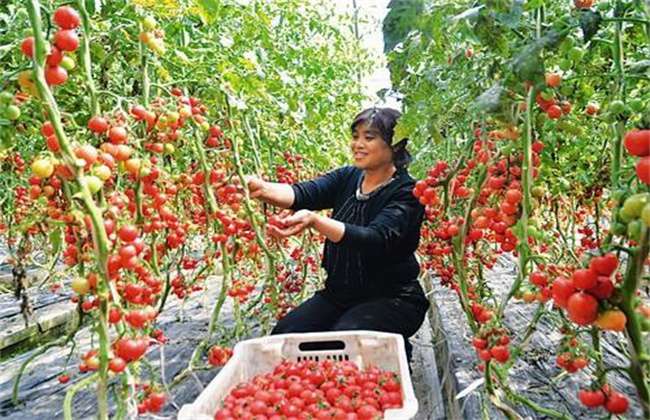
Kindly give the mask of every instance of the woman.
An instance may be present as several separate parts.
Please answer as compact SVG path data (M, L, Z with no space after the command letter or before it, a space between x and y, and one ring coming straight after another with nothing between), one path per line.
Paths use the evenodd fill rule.
M418 330L424 319L429 304L418 282L419 266L414 254L418 245L424 209L412 193L414 182L405 169L412 159L406 149L406 138L393 145L394 130L400 112L389 108L372 108L359 113L351 125L354 166L345 166L313 180L292 185L267 182L257 178L248 178L250 196L279 207L297 210L294 214L284 219L283 227L269 226L270 233L278 238L299 234L306 228L314 229L327 237L322 264L327 273L325 288L291 311L277 323L271 334L344 330L371 330L398 333L404 336L407 354L410 361L411 346L407 339ZM333 208L332 218L313 211Z

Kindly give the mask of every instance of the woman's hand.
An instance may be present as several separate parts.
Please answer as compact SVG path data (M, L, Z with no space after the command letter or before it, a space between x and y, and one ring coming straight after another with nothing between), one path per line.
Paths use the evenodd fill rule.
M267 182L255 176L249 176L244 177L246 183L249 191L250 198L263 198L268 188L267 186Z
M310 227L314 224L316 216L312 211L306 210L300 210L292 215L279 220L281 227L274 225L268 225L268 232L273 236L277 238L285 238L302 233L306 229Z

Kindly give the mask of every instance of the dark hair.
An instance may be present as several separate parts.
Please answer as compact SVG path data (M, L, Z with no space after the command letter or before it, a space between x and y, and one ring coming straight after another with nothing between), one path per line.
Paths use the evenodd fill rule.
M399 111L392 108L381 108L373 107L365 110L357 115L351 125L351 130L354 131L358 125L363 124L367 125L369 129L377 130L382 138L393 150L393 162L397 169L405 168L411 163L412 158L406 147L408 142L407 138L402 139L393 145L393 139L395 132L395 128L397 121L401 115Z

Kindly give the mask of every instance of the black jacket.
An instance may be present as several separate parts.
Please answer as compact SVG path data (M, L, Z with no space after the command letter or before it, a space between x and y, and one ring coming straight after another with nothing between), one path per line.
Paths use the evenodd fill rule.
M356 193L362 179L363 171L351 166L347 166L335 170L313 180L292 185L296 198L291 209L308 209L312 210L333 209L332 218L345 223L345 232L341 242L335 243L327 240L322 264L328 274L323 294L339 303L346 304L378 297L395 297L406 294L422 295L422 291L417 281L419 266L414 254L418 246L424 209L412 193L415 181L405 170L398 170L390 183L372 192L366 200L358 199Z

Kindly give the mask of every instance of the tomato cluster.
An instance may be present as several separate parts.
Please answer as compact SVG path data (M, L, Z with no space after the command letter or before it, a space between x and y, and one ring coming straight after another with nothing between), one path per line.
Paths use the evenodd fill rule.
M66 82L68 78L68 71L74 67L74 61L63 54L76 51L79 46L79 39L76 30L79 26L81 22L80 16L76 10L68 6L61 6L53 13L53 21L60 28L52 37L53 46L51 46L46 61L45 78L47 83L52 86L62 84ZM26 57L33 58L34 54L34 37L30 36L21 41L21 50Z
M209 349L208 354L208 360L209 364L216 367L225 365L227 361L231 358L233 354L232 349L224 347L218 345L214 345Z
M567 310L569 318L578 325L590 325L599 319L599 301L607 301L615 291L615 285L611 278L617 269L619 262L615 254L610 253L602 256L596 256L591 259L588 267L576 269L572 274L570 279L562 276L556 278L552 285L552 297L557 306ZM599 322L601 328L610 330L621 331L625 325L625 315L620 311L611 310L603 312Z
M293 362L285 360L274 368L272 372L258 375L248 382L237 385L223 401L222 406L215 414L215 420L247 419L263 420L300 419L340 419L344 420L363 419L381 419L385 410L402 407L402 391L398 376L395 372L384 371L375 367L370 367L362 371L351 361L334 361L330 360Z
M510 357L509 345L510 341L510 337L504 329L492 328L482 330L482 331L472 339L472 344L477 352L479 359L485 362L488 362L493 359L499 363L504 363L508 361ZM479 369L484 369L483 365L479 366Z
M640 181L647 185L650 185L650 129L635 130L637 129L626 132L624 139L624 145L629 154L639 158L636 164L636 174Z
M596 408L602 406L611 414L622 414L626 412L629 406L628 398L623 394L611 388L609 384L605 384L599 389L581 389L578 393L578 397L582 404L589 408Z

